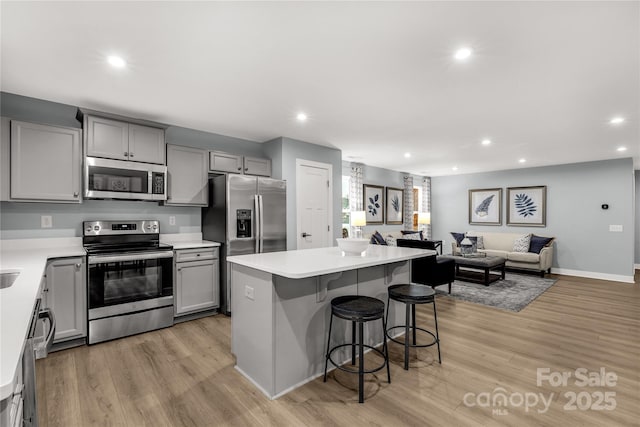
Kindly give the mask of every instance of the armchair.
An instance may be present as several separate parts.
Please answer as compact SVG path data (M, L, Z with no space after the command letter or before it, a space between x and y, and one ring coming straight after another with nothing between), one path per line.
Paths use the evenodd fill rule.
M451 285L455 278L455 261L452 259L446 259L434 255L411 260L411 281L415 283L431 286L432 288L446 284L448 284L448 293L451 294ZM397 246L421 249L434 249L432 242L421 241L419 240L397 239Z

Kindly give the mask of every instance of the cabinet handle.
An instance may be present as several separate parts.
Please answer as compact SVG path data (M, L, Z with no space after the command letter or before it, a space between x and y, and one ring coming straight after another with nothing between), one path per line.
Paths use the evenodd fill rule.
M78 192L74 192L73 194L74 195L72 196L77 198L79 194Z
M75 266L78 270L80 268L82 264L80 263L76 263Z
M45 292L49 292L49 289L48 288L44 288L43 291L43 292L47 293Z
M237 169L238 171L242 171L240 170L243 168L239 167Z
M124 152L124 156L127 157L128 157L129 153L128 155L128 152Z
M129 152L129 157L134 157L134 153L133 152Z
M250 169L247 168L245 168L244 171L246 172Z
M195 255L198 257L200 257L202 255L198 253L198 254Z

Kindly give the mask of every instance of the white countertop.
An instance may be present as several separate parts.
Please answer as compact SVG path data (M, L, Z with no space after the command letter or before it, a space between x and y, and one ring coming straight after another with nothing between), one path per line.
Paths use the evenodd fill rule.
M51 238L49 239L28 239L6 240L0 241L0 272L20 270L20 274L10 288L0 289L0 401L9 397L13 391L13 382L28 332L32 311L39 293L40 284L49 258L59 258L85 255L80 238Z
M408 260L437 254L435 250L428 250L377 245L369 245L364 256L345 256L338 247L333 247L243 255L230 256L225 259L229 262L237 264L285 277L295 279L310 277L343 271Z
M202 233L183 233L179 234L160 234L160 242L172 245L175 250L186 249L192 249L213 247L217 247L221 246L221 243L206 240L202 240Z

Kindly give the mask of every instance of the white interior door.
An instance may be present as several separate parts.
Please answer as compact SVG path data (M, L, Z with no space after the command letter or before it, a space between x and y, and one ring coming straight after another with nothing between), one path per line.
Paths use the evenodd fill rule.
M305 249L332 246L332 205L331 201L332 187L332 165L304 160L297 158L296 181L297 227L297 249Z

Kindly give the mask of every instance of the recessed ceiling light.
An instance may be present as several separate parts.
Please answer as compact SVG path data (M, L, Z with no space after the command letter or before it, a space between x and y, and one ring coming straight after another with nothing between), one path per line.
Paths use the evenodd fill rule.
M482 145L486 145L484 146L490 145L492 141L489 139L484 139L481 141Z
M627 150L627 148L623 146L619 147L617 149L618 152L623 152Z
M299 112L296 117L298 121L303 122L305 122L307 119L308 118L306 114L302 112Z
M524 158L522 158L518 160L520 164L521 163L525 163L526 161L526 159Z
M409 158L411 157L411 153L410 152L406 152L405 154L404 152L404 156L405 158Z
M126 65L126 61L122 58L118 56L112 55L108 56L107 60L109 64L115 68L124 68Z
M462 61L468 59L471 55L472 52L471 49L464 47L465 48L461 48L456 51L454 56L456 60Z
M611 124L615 125L623 123L626 120L622 117L618 116L617 117L613 117L609 122Z
M453 171L457 171L458 169L458 167L457 166L453 166L452 169Z

